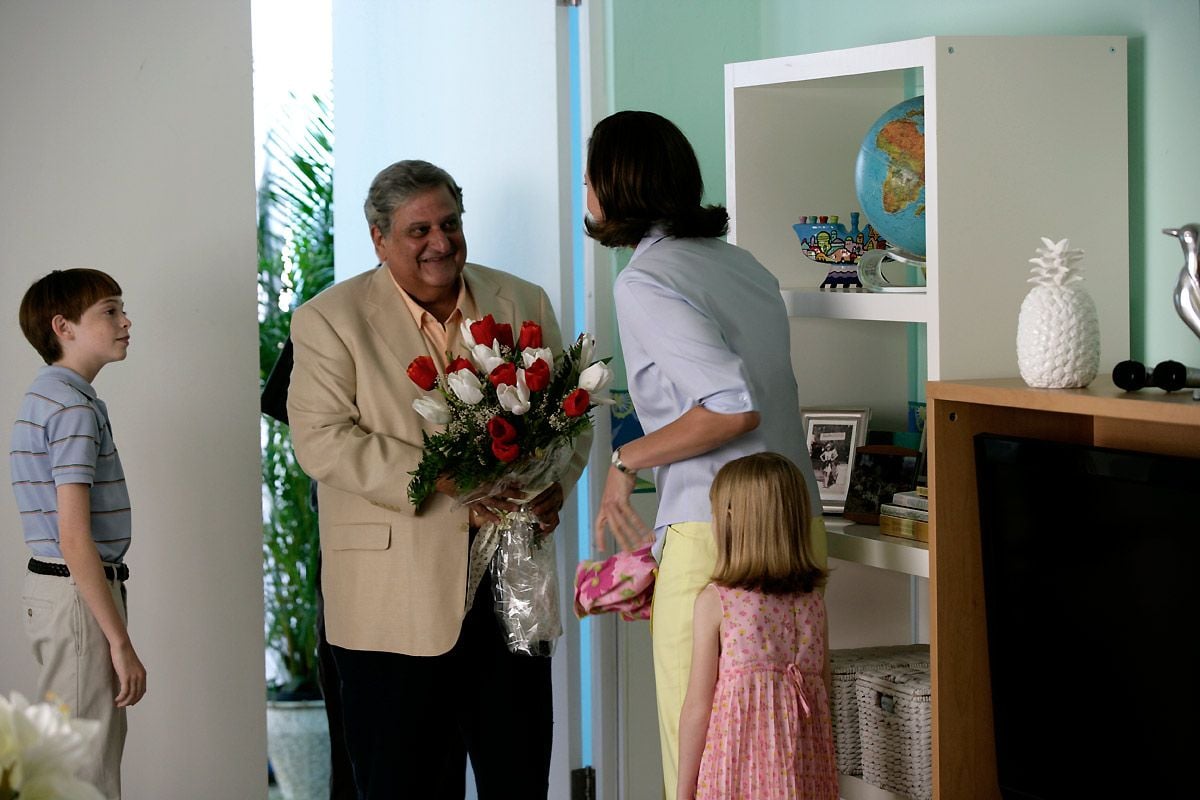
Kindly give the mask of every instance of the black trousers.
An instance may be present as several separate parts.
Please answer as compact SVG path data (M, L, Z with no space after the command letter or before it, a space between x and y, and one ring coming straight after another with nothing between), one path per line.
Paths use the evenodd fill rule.
M318 608L317 621L318 643L318 680L325 705L328 723L331 755L331 766L329 800L355 800L357 794L354 783L352 767L347 751L337 668L325 633L323 596L320 586L321 558L318 553L316 579Z
M444 655L426 657L331 647L340 680L345 737L360 800L394 800L411 797L426 800L462 800L465 793L465 768L469 757L480 800L543 800L547 797L553 721L550 658L509 654L493 606L490 574L482 581L454 648Z

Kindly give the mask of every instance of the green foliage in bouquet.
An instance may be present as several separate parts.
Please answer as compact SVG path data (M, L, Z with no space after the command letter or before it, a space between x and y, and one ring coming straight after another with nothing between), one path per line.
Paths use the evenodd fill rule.
M313 98L301 133L292 136L285 128L270 131L265 147L270 162L258 193L258 267L260 366L260 387L264 385L289 333L292 310L333 282L332 137L329 106L318 97ZM317 564L319 548L317 516L310 503L310 481L295 459L289 428L284 423L264 416L262 422L263 553L266 648L273 654L284 679L281 685L269 687L271 695L282 699L319 698L317 678Z
M591 344L585 334L555 358L555 365L546 389L530 393L530 409L519 415L504 410L499 402L496 389L483 371L473 370L481 384L483 400L469 405L447 386L447 376L439 376L435 389L448 407L450 418L444 430L432 435L423 431L423 457L413 475L408 491L409 500L418 508L435 491L438 479L446 475L454 481L461 497L493 484L518 466L544 457L556 445L571 443L593 424L588 412L593 405L585 389L579 388L581 371L590 365L582 363ZM517 459L501 460L493 449L494 436L488 426L497 416L512 426L511 441L520 448ZM519 352L502 344L499 349L505 359L514 363L521 357ZM573 395L575 413L568 413L563 403ZM597 363L608 363L607 358Z

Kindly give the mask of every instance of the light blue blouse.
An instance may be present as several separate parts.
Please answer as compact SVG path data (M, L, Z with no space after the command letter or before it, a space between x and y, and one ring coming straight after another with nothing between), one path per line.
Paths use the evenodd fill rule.
M617 278L613 292L631 398L644 431L651 434L698 405L717 413L760 412L760 427L708 453L654 469L654 479L659 497L656 554L660 554L666 526L683 522L707 522L712 519L708 493L713 477L722 465L740 456L767 450L782 453L798 465L807 480L814 513L821 511L819 492L804 443L795 380L791 366L789 321L776 278L748 252L718 239L675 239L653 229L637 247L629 264Z

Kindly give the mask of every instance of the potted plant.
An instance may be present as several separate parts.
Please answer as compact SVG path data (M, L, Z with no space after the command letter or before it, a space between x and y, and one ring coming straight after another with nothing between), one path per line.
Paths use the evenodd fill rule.
M329 795L329 730L318 682L317 629L318 619L317 586L319 547L317 514L310 500L311 482L296 461L287 424L264 415L262 424L263 554L266 649L271 657L275 675L268 685L268 754L281 791L288 800ZM327 104L315 96L305 124L271 131L265 144L269 162L259 190L258 213L260 380L264 385L287 340L292 310L333 281L332 176L332 137Z

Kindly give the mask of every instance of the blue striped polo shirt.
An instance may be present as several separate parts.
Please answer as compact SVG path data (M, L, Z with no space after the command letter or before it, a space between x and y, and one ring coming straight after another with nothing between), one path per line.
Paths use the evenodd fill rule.
M13 431L10 452L12 484L22 522L24 538L34 556L60 558L56 486L77 483L90 484L91 532L102 561L121 562L129 547L131 535L130 503L122 466L115 445L105 404L97 398L94 388L78 374L68 368L50 365L42 368L25 395Z

